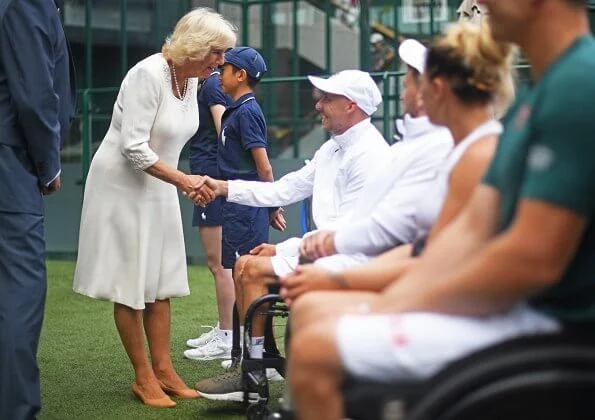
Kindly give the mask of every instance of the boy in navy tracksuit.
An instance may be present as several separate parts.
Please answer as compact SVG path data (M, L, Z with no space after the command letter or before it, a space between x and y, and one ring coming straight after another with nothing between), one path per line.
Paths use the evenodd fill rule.
M237 179L248 180L273 181L272 169L267 154L266 123L261 109L254 96L253 88L267 70L266 65L261 55L255 50L249 47L236 47L225 53L225 62L221 69L220 77L222 90L234 100L223 114L221 133L219 137L218 156L219 175L221 179L230 180ZM268 242L269 209L246 206L225 201L222 211L223 220L222 229L222 263L224 268L233 268L237 258L247 253L259 244Z

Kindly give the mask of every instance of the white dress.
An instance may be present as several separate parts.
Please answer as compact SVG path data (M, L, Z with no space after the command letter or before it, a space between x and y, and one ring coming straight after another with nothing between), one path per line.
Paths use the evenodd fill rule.
M114 107L110 127L92 161L86 182L79 234L78 255L73 288L75 292L91 297L119 303L135 309L144 309L145 304L167 298L189 295L185 248L177 188L148 174L144 170L159 160L176 169L182 147L198 129L197 79L189 79L186 95L182 101L173 95L168 64L161 54L155 54L141 61L130 70L123 81Z

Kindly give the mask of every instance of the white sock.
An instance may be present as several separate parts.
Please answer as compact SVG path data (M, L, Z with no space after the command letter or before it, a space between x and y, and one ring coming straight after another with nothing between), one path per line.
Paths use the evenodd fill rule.
M232 344L232 330L218 330L218 335L223 342L226 346L231 346Z
M254 359L262 359L263 357L264 338L263 336L261 337L251 337L250 357Z

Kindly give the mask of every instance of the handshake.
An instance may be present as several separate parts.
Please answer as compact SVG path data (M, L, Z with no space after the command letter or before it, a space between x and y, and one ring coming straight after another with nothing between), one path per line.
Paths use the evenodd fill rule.
M227 196L227 182L225 181L216 180L207 176L193 175L186 175L187 179L185 179L182 188L183 194L197 205L203 207L204 207L219 196Z
M184 195L200 207L204 207L216 198L220 196L227 197L228 193L228 182L226 181L213 179L208 176L192 175L184 175L188 178L184 182L182 188ZM269 212L269 224L275 229L281 231L285 230L287 224L283 214L283 208L277 208L276 210Z

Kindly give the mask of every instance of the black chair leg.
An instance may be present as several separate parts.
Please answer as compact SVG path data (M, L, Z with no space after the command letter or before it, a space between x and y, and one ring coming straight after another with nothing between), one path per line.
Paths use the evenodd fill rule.
M240 325L239 314L237 309L237 305L235 302L233 307L232 322L232 348L231 353L232 367L237 365L240 362L242 354L242 348L240 344L243 340L243 337L240 337Z

